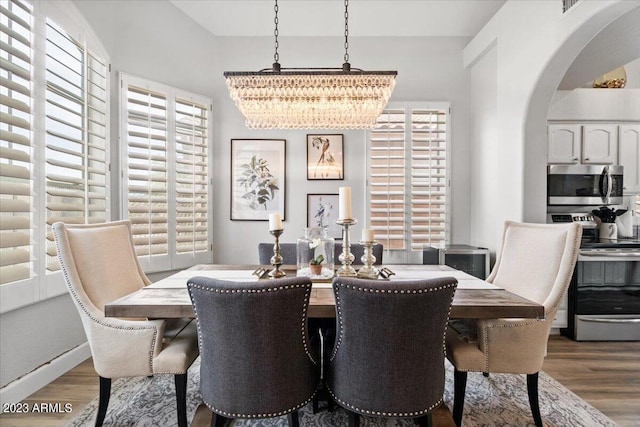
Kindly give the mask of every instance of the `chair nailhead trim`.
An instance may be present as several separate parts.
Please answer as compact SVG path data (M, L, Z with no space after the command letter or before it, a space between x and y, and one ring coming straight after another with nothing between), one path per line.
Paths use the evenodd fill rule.
M217 408L212 405L203 399L204 402L209 409L216 413L232 419L237 418L270 418L282 416L290 413L295 411L308 404L313 398L317 394L319 386L318 386L307 400L291 408L283 410L278 412L268 413L251 414L237 413L231 413Z
M244 293L258 293L273 292L292 289L302 288L306 288L306 291L304 300L302 313L301 332L303 347L306 354L313 364L317 363L309 350L306 334L306 314L310 299L310 294L312 285L307 283L308 284L285 285L261 289L248 289L244 288L228 289L214 289L206 287L190 282L187 283L191 300L193 301L192 289L196 289L223 294ZM202 341L200 324L197 322L199 348L202 349ZM194 304L193 308L196 319L198 319L197 312Z
M329 361L333 361L342 342L343 332L342 310L339 292L339 287L362 292L376 293L401 294L419 294L444 290L452 287L457 288L457 282L435 287L424 289L403 290L393 289L385 289L369 288L336 282L335 285L335 296L336 308L338 319L338 326L340 330L337 341ZM451 307L450 303L443 335L443 347L446 357L446 324L448 323ZM452 297L452 303L454 294Z
M131 327L124 327L108 324L93 316L82 302L72 286L67 267L64 261L63 261L59 245L60 237L54 229L56 251L62 272L68 289L76 302L90 319L96 323L102 326L114 329L125 330L154 330L149 356L149 367L150 373L157 373L153 371L154 348L155 349L158 336L158 332L157 328L153 326Z
M350 409L362 414L373 416L390 417L390 418L397 417L415 417L423 415L431 412L437 407L441 405L443 401L442 397L436 402L428 408L416 411L408 412L390 412L378 411L363 409L359 408L344 401L338 398L327 383L327 389L334 400L342 406Z

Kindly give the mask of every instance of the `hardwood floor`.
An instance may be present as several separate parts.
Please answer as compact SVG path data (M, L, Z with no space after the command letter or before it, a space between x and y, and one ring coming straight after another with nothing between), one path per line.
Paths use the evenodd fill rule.
M572 391L608 416L623 427L636 427L640 425L640 342L575 342L563 337L551 336L548 347L548 353L543 370ZM0 415L0 424L4 427L27 427L38 426L51 427L64 426L68 420L81 411L98 393L98 380L93 370L92 361L88 360L23 401L31 407L37 403L59 403L63 412L65 403L72 404L72 413L50 413L4 414Z

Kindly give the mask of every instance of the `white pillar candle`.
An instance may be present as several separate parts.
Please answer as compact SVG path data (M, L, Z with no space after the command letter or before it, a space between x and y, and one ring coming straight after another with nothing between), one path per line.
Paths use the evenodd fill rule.
M351 200L351 187L339 187L339 215L338 219L352 219Z
M362 231L361 240L364 242L370 242L374 241L374 230L372 229L363 229Z
M270 231L275 230L282 230L283 228L282 223L281 216L279 212L277 212L269 214L269 229Z

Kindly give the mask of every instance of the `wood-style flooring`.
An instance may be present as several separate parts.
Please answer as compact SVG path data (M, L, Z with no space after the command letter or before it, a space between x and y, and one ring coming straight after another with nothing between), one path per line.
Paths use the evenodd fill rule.
M624 427L640 427L640 342L576 342L563 337L551 336L548 347L548 353L543 370L572 391ZM93 370L91 359L83 363L24 400L31 408L34 403L72 403L72 413L8 414L0 414L0 425L4 427L51 427L64 426L68 420L81 411L98 393L98 380ZM199 410L193 424L206 425L207 414Z

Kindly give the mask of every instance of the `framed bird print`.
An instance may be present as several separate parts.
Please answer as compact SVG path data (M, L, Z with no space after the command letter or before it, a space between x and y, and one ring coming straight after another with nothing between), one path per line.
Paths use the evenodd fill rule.
M338 218L339 202L339 194L307 194L307 227L311 227L326 228L328 232L328 237L332 237L336 239L342 239L342 227L335 224Z
M343 134L307 134L307 180L344 180L343 144Z

